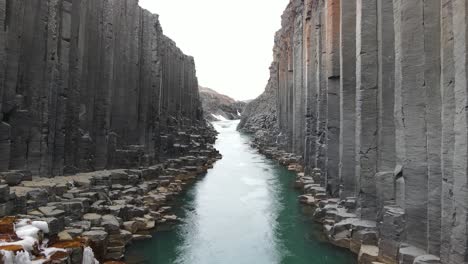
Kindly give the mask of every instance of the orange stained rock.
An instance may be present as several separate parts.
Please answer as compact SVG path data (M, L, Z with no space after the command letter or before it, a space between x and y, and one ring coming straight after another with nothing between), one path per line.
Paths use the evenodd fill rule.
M50 259L53 260L59 260L67 258L70 255L66 252L60 251L59 251L55 252L55 253L51 255Z
M23 247L20 245L8 245L4 246L0 246L0 250L9 251L15 252L24 251Z
M107 261L102 264L127 264L125 262L119 261Z
M16 234L0 234L0 241L5 242L12 242L18 240L18 236L17 238Z
M76 239L67 241L61 241L53 244L51 247L59 248L64 249L75 248L82 247L84 244L82 240L83 239L77 238Z
M34 261L43 260L47 259L46 258L45 256L38 256L36 257L35 257ZM50 262L46 262L44 263L48 263Z
M0 234L15 234L14 230L14 226L16 219L16 217L12 217L8 216L10 217L5 217L1 219L0 220Z

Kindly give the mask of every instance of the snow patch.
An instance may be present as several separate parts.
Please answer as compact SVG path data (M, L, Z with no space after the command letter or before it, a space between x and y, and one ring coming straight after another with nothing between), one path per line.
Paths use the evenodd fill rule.
M213 116L213 117L219 121L228 121L228 119L227 119L221 115L210 114Z
M41 233L49 233L49 228L47 222L43 221L32 221L29 219L22 219L17 222L14 227L16 235L22 240L10 242L0 242L0 246L21 246L24 251L17 252L16 255L10 251L0 251L2 258L4 264L42 264L48 261L48 260L55 252L66 252L66 250L64 249L48 247L48 240L46 239L42 240L42 245L39 245L40 241ZM100 264L95 258L91 248L87 247L83 253L83 264ZM35 245L37 245L42 255L46 256L46 259L36 260L32 261L31 251L33 251Z
M31 257L29 253L24 251L20 251L22 252L18 252L15 258L15 262L14 263L28 264L32 264Z
M86 247L84 250L83 255L83 259L82 264L99 264L99 262L95 259L93 251L90 247Z
M13 252L9 251L2 250L1 249L0 254L3 255L3 259L2 257L3 263L13 263L14 261L15 256Z

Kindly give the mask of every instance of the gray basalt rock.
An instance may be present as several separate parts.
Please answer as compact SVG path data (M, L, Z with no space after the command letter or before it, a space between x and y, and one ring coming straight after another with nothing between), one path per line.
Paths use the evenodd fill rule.
M0 203L6 202L10 200L10 189L8 185L0 185Z
M96 257L103 260L107 253L108 241L108 233L104 231L100 230L92 230L90 231L85 232L81 235L88 238L91 242L91 246Z
M440 258L436 256L432 255L421 255L423 256L416 257L413 263L414 264L441 264Z
M158 16L139 7L137 0L125 1L45 1L31 2L2 0L0 4L0 120L0 172L11 170L29 170L35 175L50 177L58 175L114 168L134 168L151 165L164 158L173 148L161 149L162 135L175 133L180 129L190 127L206 128L200 99L194 59L182 53L173 41L163 35ZM9 183L18 183L20 177L15 177Z
M273 158L288 166L288 156L298 156L305 175L312 176L317 186L297 181L295 186L317 199L357 197L355 209L348 211L363 219L379 222L377 231L379 262L398 263L400 245L407 244L404 262L413 262L414 251L407 248L419 248L427 254L437 256L443 264L465 263L468 255L466 221L467 209L466 173L468 165L467 100L467 44L468 4L463 0L434 1L430 0L383 0L333 1L291 0L282 15L282 27L275 36L270 79L264 93L247 105L238 129L255 134L253 145L268 157ZM338 210L319 207L315 216L331 230ZM322 187L326 192L317 192Z

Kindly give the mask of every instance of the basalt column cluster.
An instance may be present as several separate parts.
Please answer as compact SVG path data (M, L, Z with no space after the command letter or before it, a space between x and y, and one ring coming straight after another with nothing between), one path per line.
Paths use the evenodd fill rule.
M153 164L179 150L173 148L177 131L192 132L198 128L205 128L198 92L198 86L193 58L183 54L170 39L163 35L157 16L139 7L137 0L0 0L0 171L28 171L35 175L50 176L112 168L126 168Z
M348 199L355 196L358 219L377 222L379 261L386 263L412 263L415 256L427 254L440 257L440 263L455 264L468 263L468 238L467 221L468 193L467 189L468 155L467 85L468 5L465 0L291 0L282 18L283 24L275 39L273 70L266 94L274 95L275 99L251 102L255 105L266 104L275 111L262 113L272 120L277 120L273 126L260 126L252 118L261 114L245 115L241 127L271 137L259 139L264 143L273 143L281 149L294 154L303 163L306 175L314 176L315 183L320 183L329 197Z

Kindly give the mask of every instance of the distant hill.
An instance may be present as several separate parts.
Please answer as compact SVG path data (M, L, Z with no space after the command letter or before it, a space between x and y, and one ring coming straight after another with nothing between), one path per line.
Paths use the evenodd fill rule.
M238 101L228 96L219 93L209 88L199 86L200 96L202 104L204 110L205 118L210 121L225 120L233 120L240 119L245 106L247 102Z

